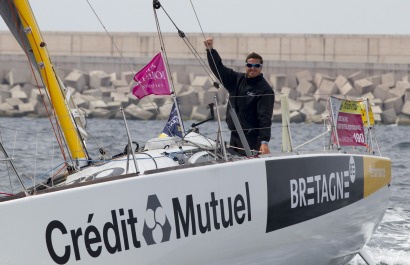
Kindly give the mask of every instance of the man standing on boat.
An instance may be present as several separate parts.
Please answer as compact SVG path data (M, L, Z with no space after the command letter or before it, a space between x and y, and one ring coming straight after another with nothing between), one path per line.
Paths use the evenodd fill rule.
M213 39L209 38L204 42L206 47L208 62L212 71L229 93L229 101L228 108L232 107L236 112L248 143L251 150L258 150L262 154L269 154L270 152L268 143L271 137L272 114L273 110L275 97L273 89L264 78L262 72L263 59L258 53L252 53L247 56L245 63L245 73L237 72L224 66L221 58L218 53L213 47ZM228 127L231 131L230 145L234 147L238 147L237 152L241 155L246 155L240 138L228 109L226 116Z

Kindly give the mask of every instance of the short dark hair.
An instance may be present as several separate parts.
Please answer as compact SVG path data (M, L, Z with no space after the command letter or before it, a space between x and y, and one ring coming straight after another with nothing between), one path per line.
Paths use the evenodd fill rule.
M261 64L263 64L263 61L262 56L254 52L250 53L246 58L246 61L245 61L247 64L248 59L259 59Z

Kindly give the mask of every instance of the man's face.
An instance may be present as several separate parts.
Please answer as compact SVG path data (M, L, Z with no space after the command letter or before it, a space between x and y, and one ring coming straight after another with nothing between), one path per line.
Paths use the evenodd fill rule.
M246 71L248 78L252 78L257 76L261 74L262 69L262 65L259 59L258 59L251 58L247 60L246 65Z

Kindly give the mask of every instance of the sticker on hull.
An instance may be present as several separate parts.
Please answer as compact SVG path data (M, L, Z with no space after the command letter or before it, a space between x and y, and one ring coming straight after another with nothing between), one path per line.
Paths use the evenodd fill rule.
M336 210L353 203L363 198L364 191L363 160L361 157L347 156L335 156L333 157L305 157L293 159L274 160L266 161L268 210L266 230L267 233L305 221L309 220Z

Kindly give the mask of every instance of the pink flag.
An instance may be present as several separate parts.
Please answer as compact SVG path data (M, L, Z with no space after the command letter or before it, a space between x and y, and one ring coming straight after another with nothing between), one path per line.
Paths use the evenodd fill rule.
M170 95L170 89L168 79L165 68L164 59L163 61L162 53L158 53L147 65L134 76L134 80L135 80L137 84L133 89L132 93L139 99L151 94L160 95Z

